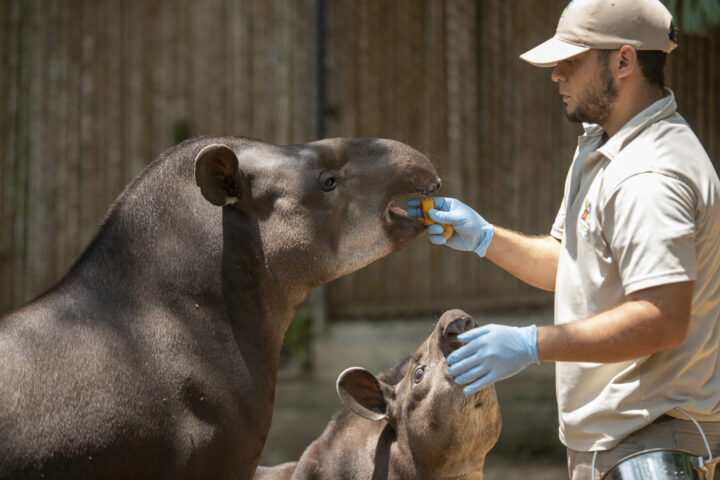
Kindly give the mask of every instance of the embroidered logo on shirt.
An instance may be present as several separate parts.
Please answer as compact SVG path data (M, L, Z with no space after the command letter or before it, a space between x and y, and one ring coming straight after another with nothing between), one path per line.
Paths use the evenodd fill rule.
M589 201L585 201L584 209L581 215L580 220L581 220L580 224L583 231L587 232L590 227L590 214L592 210L592 206Z

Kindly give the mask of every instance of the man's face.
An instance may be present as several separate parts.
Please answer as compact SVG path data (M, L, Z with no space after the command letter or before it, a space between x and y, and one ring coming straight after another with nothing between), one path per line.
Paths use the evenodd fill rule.
M617 97L617 92L608 63L610 56L603 56L599 59L597 50L591 50L559 62L555 67L551 76L552 80L559 84L559 92L565 105L565 113L570 121L591 123L603 125L610 119L612 104Z

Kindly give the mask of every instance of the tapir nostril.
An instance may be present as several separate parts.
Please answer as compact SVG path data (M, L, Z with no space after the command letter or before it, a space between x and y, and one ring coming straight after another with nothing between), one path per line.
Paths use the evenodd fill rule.
M469 331L470 330L476 327L477 325L473 320L472 318L468 317L466 317L466 319L463 332Z
M444 335L447 337L457 337L457 335L461 334L475 327L476 325L472 318L468 316L465 316L454 319L450 324L448 324L444 331Z
M428 196L432 194L440 188L441 184L441 180L437 178L437 183L436 183L425 188L421 190L420 191L421 194Z

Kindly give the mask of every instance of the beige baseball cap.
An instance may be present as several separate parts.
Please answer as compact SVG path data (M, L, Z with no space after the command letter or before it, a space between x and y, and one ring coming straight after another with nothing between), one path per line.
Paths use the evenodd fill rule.
M536 66L545 67L553 66L561 61L592 49L615 49L628 44L639 50L658 50L670 53L677 45L674 38L671 14L660 0L572 0L567 6L561 15L554 37L521 55L520 58Z

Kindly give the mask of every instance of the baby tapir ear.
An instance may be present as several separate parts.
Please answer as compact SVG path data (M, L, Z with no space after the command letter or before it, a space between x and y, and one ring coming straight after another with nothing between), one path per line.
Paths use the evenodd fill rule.
M337 392L343 404L356 414L365 418L376 421L386 418L388 414L388 404L394 396L394 389L376 378L373 374L362 368L353 367L345 370L339 375L336 385Z
M248 193L248 185L246 177L240 168L236 155L229 147L219 144L211 144L203 148L197 155L195 161L195 174L196 182L205 198L213 204L219 206L229 205L235 203Z

